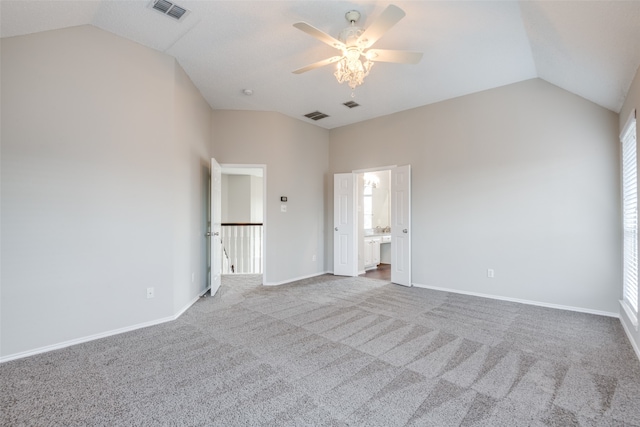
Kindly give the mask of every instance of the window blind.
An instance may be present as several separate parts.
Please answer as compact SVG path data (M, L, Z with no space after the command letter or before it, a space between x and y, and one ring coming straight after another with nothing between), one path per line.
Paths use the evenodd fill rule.
M638 307L638 216L637 161L636 126L635 111L621 134L622 150L622 172L623 228L624 235L623 240L623 301L631 310L637 321Z

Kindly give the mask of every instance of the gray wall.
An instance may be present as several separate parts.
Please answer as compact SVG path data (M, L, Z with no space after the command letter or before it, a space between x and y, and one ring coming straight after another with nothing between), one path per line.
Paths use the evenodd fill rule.
M222 174L222 223L259 223L263 222L263 206L262 191L263 182L262 178L251 175L227 174Z
M395 164L412 166L412 260L414 284L612 313L617 313L621 287L618 115L538 79L519 83L331 130L330 135L330 174ZM326 221L332 225L332 195ZM487 268L495 269L495 279L487 278ZM332 247L332 232L326 235L328 249Z
M208 209L211 149L211 108L179 64L174 61L175 78L173 87L174 95L173 109L176 131L172 137L173 149L170 160L173 169L172 180L172 204L174 212L172 223L174 230L174 240L172 244L174 265L173 278L174 302L173 313L179 313L191 304L195 298L207 288L208 282L207 237L206 239Z
M250 187L251 209L250 222L255 223L262 223L264 215L263 209L264 205L263 195L264 197L263 181L262 177L250 176Z
M251 185L250 176L246 175L222 175L222 197L225 202L222 208L222 222L251 222Z
M2 39L1 85L2 195L1 218L1 356L12 355L169 318L186 307L206 284L203 219L211 135L211 110L173 58L90 26L86 26ZM146 299L146 287L155 287L155 299Z
M265 199L266 207L265 230L266 247L265 260L265 274L267 284L277 284L325 272L325 193L324 182L327 176L329 132L316 126L272 112L232 111L213 110L213 155L219 163L242 164L266 164L266 189ZM288 196L287 213L280 212L280 196Z
M621 133L632 110L636 109L636 117L640 111L640 67L638 69L620 113L619 120L619 130ZM623 309L620 309L620 317L631 339L637 355L640 359L640 331L633 325ZM636 121L637 140L640 142L640 127ZM622 231L620 231L620 235L622 236Z

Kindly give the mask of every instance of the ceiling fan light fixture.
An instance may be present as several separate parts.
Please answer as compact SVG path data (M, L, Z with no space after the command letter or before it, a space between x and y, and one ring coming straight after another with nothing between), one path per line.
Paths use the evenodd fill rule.
M373 65L373 62L367 59L363 64L359 58L360 57L353 59L353 57L345 55L338 61L336 70L334 75L339 83L347 82L349 86L352 90L363 83L364 79L369 73Z
M337 67L334 75L339 83L347 82L352 91L351 97L355 97L354 91L357 86L361 85L373 66L373 61L412 64L417 64L422 57L422 53L380 49L370 49L374 43L406 15L398 6L388 5L385 9L367 29L355 25L360 18L360 12L353 10L348 11L345 16L350 25L341 32L337 39L305 22L296 22L294 27L337 49L341 50L343 56L336 56L319 61L293 71L297 75L330 64L336 63Z

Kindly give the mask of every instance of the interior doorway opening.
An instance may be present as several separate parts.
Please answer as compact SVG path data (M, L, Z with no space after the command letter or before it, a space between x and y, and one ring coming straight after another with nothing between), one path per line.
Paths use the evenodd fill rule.
M391 281L391 201L390 185L391 169L383 169L358 173L357 181L358 225L359 274L374 278Z
M411 277L411 165L403 165L364 170L359 170L348 173L334 173L334 203L333 274L341 276L356 276L364 270L365 260L364 239L366 238L364 230L364 201L358 196L360 187L364 193L364 173L369 172L386 170L390 171L390 201L389 226L380 228L388 230L390 242L390 259L391 282L397 284L405 286L412 286ZM372 220L371 224L374 230L377 225Z
M211 160L208 198L207 221L207 269L208 287L212 296L216 294L221 285L223 275L250 274L261 278L262 283L265 283L265 272L266 224L266 165L219 164L213 157ZM259 225L259 230L255 230L247 236L247 239L241 238L230 243L225 237L225 228L229 225L243 227L249 225L254 228ZM250 239L251 235L259 238Z
M221 194L221 205L222 271L222 275L237 274L264 274L265 235L265 221L266 165L238 165L222 164Z

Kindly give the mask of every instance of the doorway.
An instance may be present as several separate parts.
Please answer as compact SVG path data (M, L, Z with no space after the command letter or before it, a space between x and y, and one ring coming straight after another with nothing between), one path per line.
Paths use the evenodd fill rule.
M266 165L258 164L220 164L219 188L219 216L220 228L218 236L212 229L210 212L208 216L209 235L212 243L214 234L221 246L220 254L214 258L210 249L208 253L208 288L212 287L212 262L216 262L221 275L239 274L250 274L259 275L262 283L265 283L266 228L267 224L265 199L266 193ZM209 185L212 189L213 175L217 175L212 173ZM215 210L212 202L209 211Z
M383 280L391 280L391 220L390 185L391 169L359 172L357 178L358 217L359 267L360 275Z
M355 276L364 271L365 267L377 262L379 264L379 245L384 237L386 243L390 240L390 256L389 265L391 272L391 282L406 286L411 286L411 169L409 164L402 166L392 166L334 174L334 275ZM373 221L368 221L374 229L379 226L382 235L379 241L373 243L375 249L365 248L365 236L364 200L359 189L364 193L365 174L380 171L390 171L389 186L389 225L385 227Z
M265 199L266 189L266 165L254 165L222 164L222 221L223 265L222 274L251 274L264 275L264 270L266 207Z

